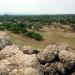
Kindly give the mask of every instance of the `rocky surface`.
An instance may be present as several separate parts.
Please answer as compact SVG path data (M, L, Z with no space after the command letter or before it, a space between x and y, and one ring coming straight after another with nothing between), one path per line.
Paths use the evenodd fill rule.
M20 46L11 44L10 38L9 38L8 34L4 32L0 32L0 75L75 75L75 54L74 50L73 50L66 45L59 45L61 46L55 45L49 45L48 47L41 51L41 50L31 48L30 46L22 46L24 47Z
M57 59L58 51L57 47L55 46L57 45L51 45L49 46L41 52L37 54L37 56L39 60L42 64L48 63L56 59Z
M11 45L11 42L9 37L7 33L5 32L0 31L0 49L1 49L8 45Z
M24 54L37 54L41 51L37 49L35 49L31 48L33 47L27 46L23 46L21 50Z

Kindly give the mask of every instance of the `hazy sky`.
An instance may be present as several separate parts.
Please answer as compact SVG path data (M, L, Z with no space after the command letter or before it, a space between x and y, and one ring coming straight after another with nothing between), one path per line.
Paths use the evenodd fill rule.
M75 14L75 0L0 0L0 14L6 14L4 13L9 14Z

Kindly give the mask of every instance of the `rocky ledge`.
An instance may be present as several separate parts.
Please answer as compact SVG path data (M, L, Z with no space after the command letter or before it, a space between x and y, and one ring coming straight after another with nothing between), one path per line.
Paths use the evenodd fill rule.
M73 50L66 45L59 45L61 46L55 45L49 45L48 47L41 51L41 50L31 48L30 46L24 46L14 45L12 44L9 36L6 32L1 32L0 30L0 75L75 75L75 54L74 50Z

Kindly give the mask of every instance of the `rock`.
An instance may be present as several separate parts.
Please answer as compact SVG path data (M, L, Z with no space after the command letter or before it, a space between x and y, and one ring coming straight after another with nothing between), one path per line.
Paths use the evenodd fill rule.
M40 62L41 63L48 63L54 60L58 60L58 50L56 45L51 45L49 46L45 49L43 49L45 50L37 54L38 59Z
M65 69L64 68L62 63L58 62L53 62L49 64L47 64L49 63L45 64L44 68L45 66L45 71L47 74L54 75L65 75L66 73Z
M10 74L8 75L45 75L41 73L38 73L40 72L35 69L31 67L29 68L28 68L24 69L26 68L22 69L24 68L17 70L18 69L13 69L13 71L8 73Z
M42 64L46 64L46 57L45 59L44 54L45 53L41 52L37 54L37 57L40 63Z
M11 70L10 66L8 65L11 63L6 60L1 60L0 63L0 75L8 75L10 70Z
M48 63L47 62L44 66L45 69L47 67L51 64Z
M75 72L74 72L70 75L75 75Z
M11 42L9 37L7 33L5 32L1 32L0 30L0 49L4 48L6 45L11 45Z
M10 42L11 44L9 37L5 32L1 32L0 37L0 50L1 48L0 53L0 75L75 75L75 52L72 51L72 49L68 48L67 45L59 45L61 46L54 45L50 45L42 51L37 49L34 49L29 46L25 46L21 47L17 45L11 45Z
M6 59L0 61L0 66L1 64L0 69L0 75L44 75L44 70L41 64L39 63L35 54L32 55L20 54L17 53L17 54L13 56Z
M17 45L13 45L11 46L7 46L0 51L0 59L2 60L3 59L7 59L5 58L11 57L16 54L18 53L19 55L19 53L22 54L24 53L20 51L20 47L16 46Z
M45 67L45 75L59 75L55 68L55 67L54 63L51 63L51 64Z
M9 75L24 75L22 73L18 73L18 70L17 69L13 69L13 70L9 72Z
M60 50L59 56L60 62L64 64L63 65L66 69L70 70L71 68L71 71L74 66L75 68L75 53L71 51L63 50L61 52Z
M36 54L40 52L39 50L35 49L31 48L33 47L27 46L23 46L23 49L22 50L24 54Z
M23 54L18 54L14 55L12 58L8 58L8 61L11 62L12 65L17 65L18 70L17 68L19 74L19 72L23 74L20 75L44 75L44 70L42 66L39 62L36 56L36 54L31 55ZM15 73L15 75L16 75L16 74Z
M57 46L59 52L63 50L69 50L70 49L68 45L69 44L62 44Z
M59 62L55 62L53 67L60 73L58 74L66 75L66 71L64 67L63 68L63 64Z

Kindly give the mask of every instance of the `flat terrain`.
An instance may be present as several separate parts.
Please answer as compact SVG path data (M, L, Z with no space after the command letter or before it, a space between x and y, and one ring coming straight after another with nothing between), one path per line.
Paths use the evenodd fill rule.
M27 37L23 37L19 35L17 35L13 33L10 32L9 34L11 39L14 44L24 45L33 46L31 47L42 49L51 44L55 44L68 43L69 44L71 48L75 48L75 33L71 32L68 31L68 32L60 30L61 29L55 29L49 30L49 28L48 27L44 27L43 30L45 31L38 31L38 34L39 32L42 36L43 34L44 40L44 41L39 42L41 41L37 41Z

